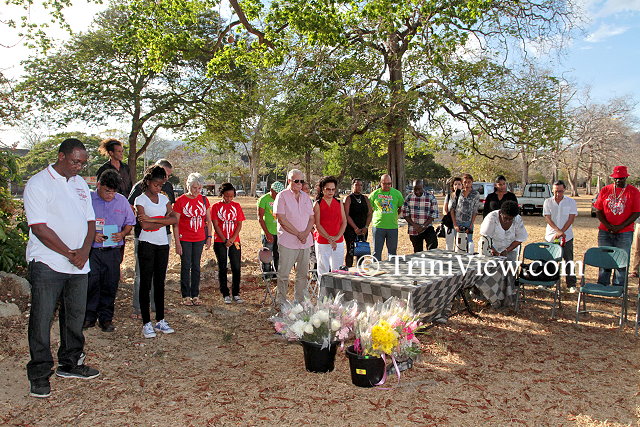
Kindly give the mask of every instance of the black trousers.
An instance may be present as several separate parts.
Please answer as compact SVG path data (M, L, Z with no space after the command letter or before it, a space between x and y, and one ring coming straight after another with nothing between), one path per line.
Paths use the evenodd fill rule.
M433 226L429 226L421 233L417 235L410 235L409 237L414 249L414 253L424 251L424 243L426 243L427 250L436 249L438 246L438 239Z
M241 248L239 243L235 243L227 249L227 248L223 242L214 242L214 251L217 259L219 270L219 278L220 290L223 296L224 297L229 296L229 291L227 283L227 257L231 266L232 276L232 287L231 294L234 296L239 296L240 291L241 269Z
M102 323L113 320L115 299L120 278L121 248L117 247L111 248L92 248L90 252L90 263L91 269L88 275L88 285L85 317L85 321L94 322L98 320Z
M138 242L138 258L140 266L140 289L139 300L143 324L150 322L150 292L152 285L154 290L154 299L156 310L156 321L164 319L164 301L165 281L169 256L169 245L157 245L142 241Z

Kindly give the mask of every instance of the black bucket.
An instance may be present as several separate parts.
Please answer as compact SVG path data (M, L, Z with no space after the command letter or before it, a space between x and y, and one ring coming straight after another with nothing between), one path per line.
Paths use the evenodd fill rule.
M358 355L355 351L353 345L347 348L346 353L349 359L352 383L357 386L362 387L373 387L382 380L385 372L385 361L380 357Z
M334 365L337 346L337 342L332 343L328 348L321 349L322 345L310 342L301 341L304 353L305 366L307 371L319 373L330 372L334 370Z

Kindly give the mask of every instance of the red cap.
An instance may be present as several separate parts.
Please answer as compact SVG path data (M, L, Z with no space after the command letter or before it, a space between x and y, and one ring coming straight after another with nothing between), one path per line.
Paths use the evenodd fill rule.
M616 178L625 178L629 176L626 166L615 166L613 170L613 173L609 176L615 179Z

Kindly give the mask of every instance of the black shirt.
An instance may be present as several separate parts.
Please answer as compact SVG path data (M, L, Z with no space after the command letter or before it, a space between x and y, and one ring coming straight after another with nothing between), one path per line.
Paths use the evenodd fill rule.
M142 188L142 180L136 183L133 188L129 195L128 200L131 206L135 206L135 199L143 193ZM175 196L173 186L168 180L163 185L162 189L162 193L166 195L172 205L175 203ZM134 230L134 234L136 238L139 237L141 231L141 227L137 221ZM167 225L167 234L171 234L171 227Z
M100 176L105 170L112 169L116 170L119 174L122 180L122 186L118 190L118 192L126 197L130 194L132 187L132 181L130 171L130 169L126 163L120 162L120 170L116 169L111 163L112 162L108 161L101 166L98 170L96 174L98 181Z
M491 212L495 210L499 210L504 202L509 200L513 201L517 203L518 202L517 198L513 192L507 191L500 200L496 192L489 194L485 200L483 211L483 218L487 216Z

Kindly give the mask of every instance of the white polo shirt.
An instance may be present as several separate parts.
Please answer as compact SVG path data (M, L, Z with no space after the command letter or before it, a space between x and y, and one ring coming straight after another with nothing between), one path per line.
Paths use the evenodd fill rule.
M83 178L76 175L68 180L60 174L50 165L29 179L24 190L24 207L29 226L36 224L45 224L56 233L59 238L71 249L77 249L82 247L88 230L87 222L95 220L89 187ZM44 263L56 272L72 274L84 274L90 271L88 260L82 269L76 268L67 258L44 245L33 233L30 229L26 253L27 261L35 260Z
M569 197L564 196L560 203L556 202L554 197L547 198L543 205L543 216L550 215L552 221L560 228L564 226L571 214L578 215L577 204L575 200ZM545 234L545 240L551 242L555 234L555 230L551 226L547 224ZM567 242L574 239L573 224L565 232Z

